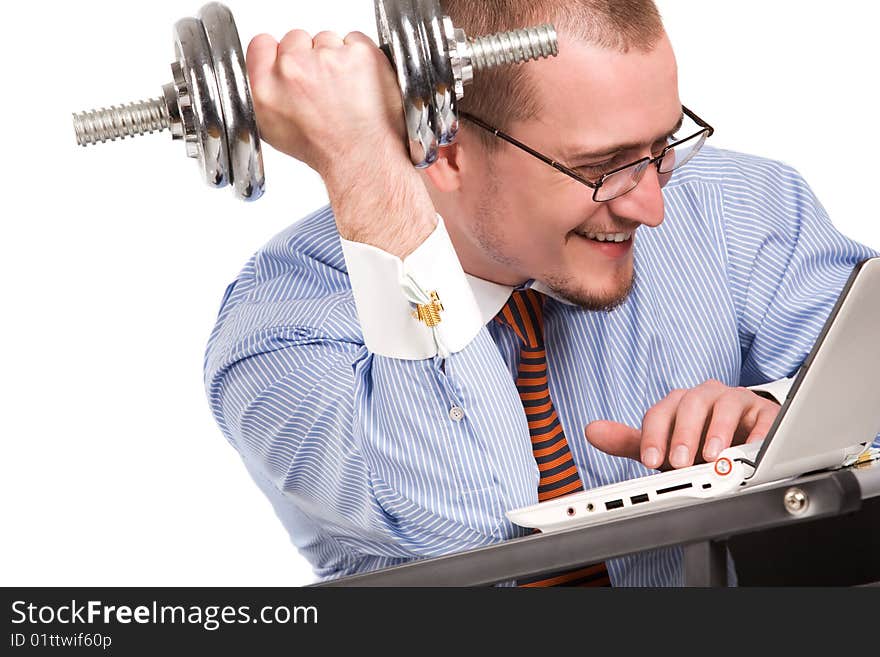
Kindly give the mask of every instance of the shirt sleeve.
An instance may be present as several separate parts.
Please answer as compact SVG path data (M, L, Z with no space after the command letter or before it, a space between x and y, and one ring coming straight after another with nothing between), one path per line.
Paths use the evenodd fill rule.
M216 421L264 488L269 487L278 515L296 519L286 523L294 540L322 576L348 574L368 569L365 564L381 565L475 548L524 534L505 517L504 510L536 503L537 474L527 438L528 431L515 389L487 330L481 330L466 348L446 359L404 360L377 355L352 336L338 332L354 323L350 295L344 295L329 312L326 298L319 307L307 300L285 302L286 326L265 328L227 344L218 338L211 353L205 381ZM478 390L500 390L490 404ZM317 328L305 320L323 313L325 318Z
M795 170L783 164L764 160L740 161L739 176L732 174L723 186L725 228L730 286L736 308L742 357L741 385L748 386L794 377L808 355L852 270L862 260L875 256L877 252L841 234L831 223L826 212L807 184Z
M740 161L723 186L724 215L730 285L736 307L742 356L741 385L751 386L785 378L792 380L810 352L854 267L862 260L878 255L877 251L845 236L834 227L822 205L797 171L783 163L754 159Z
M793 376L762 384L748 386L748 389L756 393L764 393L781 405L785 402L787 396L795 377Z
M480 311L441 217L438 213L436 228L417 249L403 260L372 245L341 239L342 247L366 347L374 354L402 359L415 360L448 355L463 349L471 342L482 327ZM419 305L432 304L431 292L436 294L443 309L440 313L440 323L432 327L413 316Z

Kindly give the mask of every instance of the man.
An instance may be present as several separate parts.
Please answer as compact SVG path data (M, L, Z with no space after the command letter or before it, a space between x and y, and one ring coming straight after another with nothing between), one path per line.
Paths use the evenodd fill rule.
M679 99L674 54L652 1L449 1L442 4L455 24L474 34L549 21L559 30L560 57L486 75L468 93L461 135L428 170L415 171L404 148L399 91L385 57L365 35L291 32L279 42L262 35L251 42L247 62L263 139L321 173L331 203L278 235L256 254L228 289L206 354L206 385L216 419L319 577L335 577L490 544L526 533L505 519L504 511L565 493L712 459L727 445L763 438L780 405L745 388L793 376L806 356L853 265L874 252L839 235L798 173L778 163L701 146L712 129ZM664 549L607 562L612 585L674 585L681 582L681 551Z

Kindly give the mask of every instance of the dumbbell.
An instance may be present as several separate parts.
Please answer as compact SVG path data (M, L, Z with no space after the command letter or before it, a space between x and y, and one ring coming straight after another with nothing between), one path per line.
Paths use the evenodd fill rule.
M232 184L237 198L255 200L263 196L265 181L259 133L255 118L242 48L232 13L224 5L213 2L202 7L196 17L183 18L174 25L175 62L171 64L173 82L163 86L160 98L74 114L74 130L81 146L170 129L173 139L185 140L187 156L200 160L206 182L217 188ZM404 105L410 157L415 167L426 168L436 160L440 146L453 143L459 128L457 103L464 95L464 86L471 82L475 71L557 55L558 49L556 32L551 24L470 39L444 15L437 0L374 0L380 46L396 70Z

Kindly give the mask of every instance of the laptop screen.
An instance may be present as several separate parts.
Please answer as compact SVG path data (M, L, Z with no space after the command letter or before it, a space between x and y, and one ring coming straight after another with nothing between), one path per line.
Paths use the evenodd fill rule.
M748 484L776 480L842 464L845 459L862 451L864 444L870 444L880 432L880 304L880 258L872 258L858 263L844 287L811 352L801 368L775 421L757 456L756 469Z

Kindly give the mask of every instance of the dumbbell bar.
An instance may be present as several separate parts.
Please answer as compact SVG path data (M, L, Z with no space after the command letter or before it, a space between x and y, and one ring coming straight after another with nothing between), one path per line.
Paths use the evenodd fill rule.
M237 197L251 201L263 196L265 181L258 128L256 124L242 48L233 16L227 7L215 2L202 6L196 18L183 18L174 25L175 61L171 66L173 82L164 86L161 98L74 114L74 130L81 146L170 129L173 139L185 140L187 156L200 160L206 182L217 188L232 184ZM381 48L395 68L403 99L411 162L421 169L436 161L440 146L453 143L459 128L457 103L464 95L464 86L471 82L475 71L557 55L557 37L552 24L470 39L443 14L437 0L375 0L375 11Z

